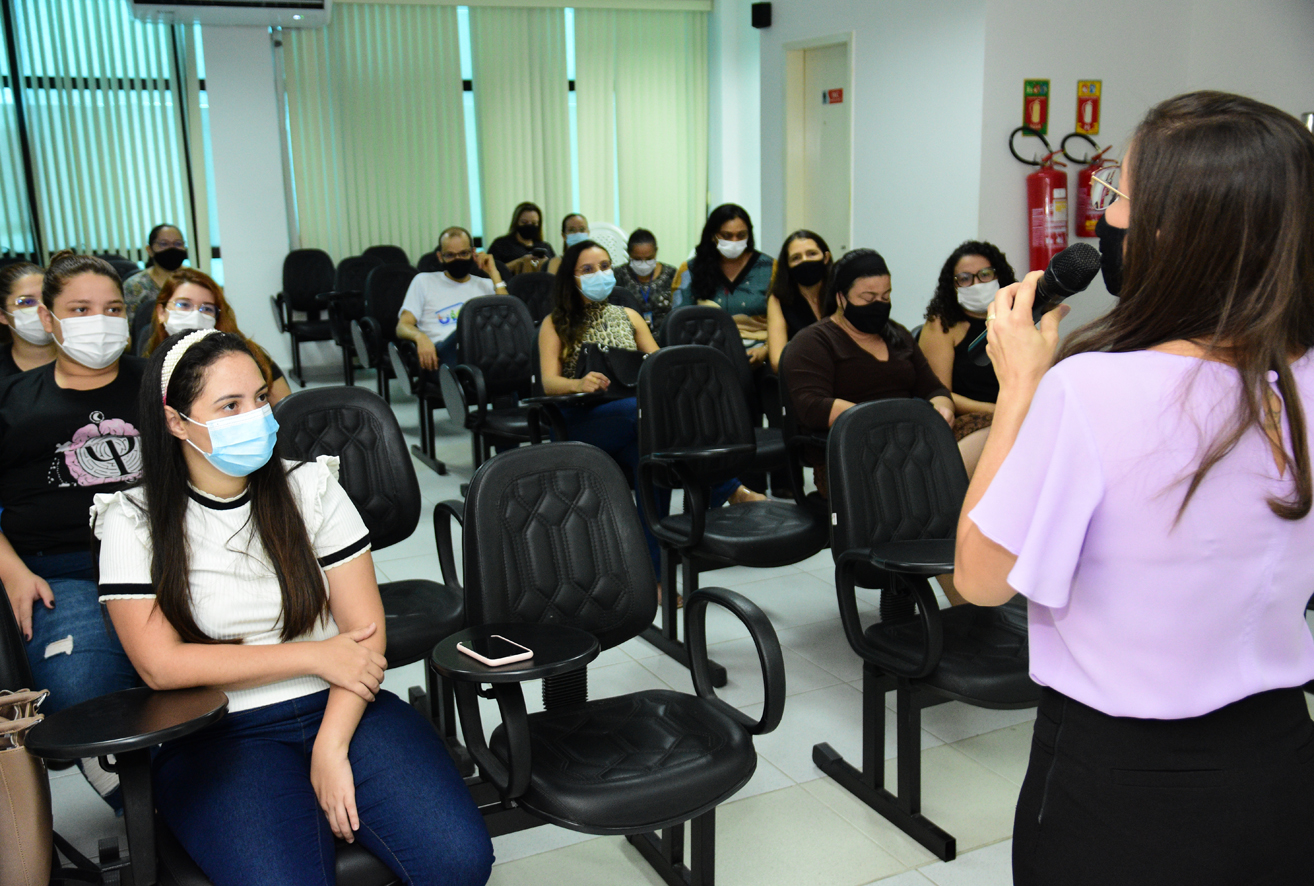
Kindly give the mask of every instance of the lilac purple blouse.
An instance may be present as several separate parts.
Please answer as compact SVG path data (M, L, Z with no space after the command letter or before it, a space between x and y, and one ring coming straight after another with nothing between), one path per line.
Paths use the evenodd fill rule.
M970 517L986 536L1018 556L1007 582L1029 600L1031 675L1036 681L1110 715L1170 719L1198 716L1260 691L1301 685L1314 677L1314 640L1303 613L1314 589L1314 517L1289 522L1272 513L1266 500L1291 495L1290 473L1281 475L1266 435L1254 428L1211 470L1178 521L1177 512L1201 453L1225 426L1238 400L1239 376L1226 364L1152 351L1082 354L1057 363L1043 378L1013 449ZM1309 353L1292 365L1307 421L1314 420L1314 358Z

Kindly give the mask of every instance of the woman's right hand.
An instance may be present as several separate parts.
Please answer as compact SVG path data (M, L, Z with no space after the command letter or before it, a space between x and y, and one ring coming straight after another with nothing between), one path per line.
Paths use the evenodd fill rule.
M590 372L578 381L579 385L578 390L582 393L592 393L607 390L610 384L609 378L599 372Z
M3 580L13 612L25 640L30 641L32 637L33 609L38 599L48 609L55 608L55 599L49 584L43 579L24 567L22 576L6 576Z
M365 627L319 642L321 647L317 658L318 666L317 675L330 684L353 692L369 703L373 701L380 687L387 665L385 657L362 643L377 632L377 625L372 623Z

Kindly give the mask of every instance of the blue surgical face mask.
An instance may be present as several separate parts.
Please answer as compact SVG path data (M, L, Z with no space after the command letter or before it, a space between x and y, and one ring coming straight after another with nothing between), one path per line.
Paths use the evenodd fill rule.
M205 457L214 468L231 477L244 477L264 466L272 455L279 426L267 403L259 409L202 423L183 415L187 421L205 426L209 432L212 452L206 453L188 439L188 443Z
M600 271L581 276L579 280L580 289L583 295L592 302L601 302L606 300L613 290L615 283L614 272L610 269Z
M590 234L587 232L576 232L565 234L565 243L568 248L576 245L589 239Z

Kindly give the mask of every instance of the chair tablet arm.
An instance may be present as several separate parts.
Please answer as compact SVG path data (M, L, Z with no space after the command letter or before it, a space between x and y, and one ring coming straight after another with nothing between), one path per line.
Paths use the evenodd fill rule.
M928 676L938 666L943 650L943 629L938 602L925 579L901 582L902 586L913 593L922 627L921 655L916 657L904 655L873 645L865 635L857 612L854 573L862 566L881 568L873 563L869 549L852 549L841 554L836 563L836 586L842 624L851 648L864 660L895 676L912 679ZM899 581L898 574L881 569L892 584ZM895 588L889 587L882 592L893 592Z
M434 505L433 522L437 551L443 578L443 584L453 589L459 594L464 594L463 585L457 573L454 556L454 547L451 529L453 521L463 528L463 502L458 500L447 500Z
M777 635L769 620L759 607L741 594L723 588L710 587L697 589L684 603L685 620L684 633L695 691L699 696L716 702L724 711L746 727L751 734L758 735L772 732L780 722L785 704L786 678L782 654ZM756 721L716 697L709 670L705 624L708 603L715 603L730 611L746 626L755 645L764 679L764 707L761 717Z
M674 465L680 462L694 461L753 454L756 449L755 444L737 444L735 445L712 448L702 448L687 450L673 450L648 454L643 458L664 464Z
M286 332L286 320L284 314L284 296L282 292L270 296L271 304L276 327L281 335Z
M643 515L656 539L679 548L687 548L699 544L705 531L708 496L704 485L690 474L684 460L665 461L656 459L652 456L644 456L640 461L635 479L635 487ZM657 513L653 472L656 467L660 467L674 474L684 494L685 510L691 517L690 536L684 537L662 526L661 519Z
M461 427L467 429L471 426L470 417L470 408L468 403L469 393L454 370L457 368L446 364L440 364L438 370L440 388L443 396L443 400L449 419Z
M467 411L472 403L475 412L468 419L467 427L471 427L481 424L488 409L488 397L486 385L482 370L477 366L465 364L459 364L452 367L453 376L457 379L466 395Z
M504 800L512 800L523 795L529 786L531 750L527 716L521 685L515 682L492 684L492 694L497 702L509 749L509 760L502 760L489 748L485 736L478 703L479 689L476 683L454 679L455 696L466 747L486 779L492 783Z

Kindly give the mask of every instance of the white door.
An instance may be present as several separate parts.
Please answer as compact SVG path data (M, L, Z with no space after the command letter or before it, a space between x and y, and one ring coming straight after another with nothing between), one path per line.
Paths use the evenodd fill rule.
M789 213L803 222L798 227L810 228L826 239L835 259L850 248L851 216L851 117L852 99L848 45L843 43L803 50L802 67L802 173L800 185L801 213Z

